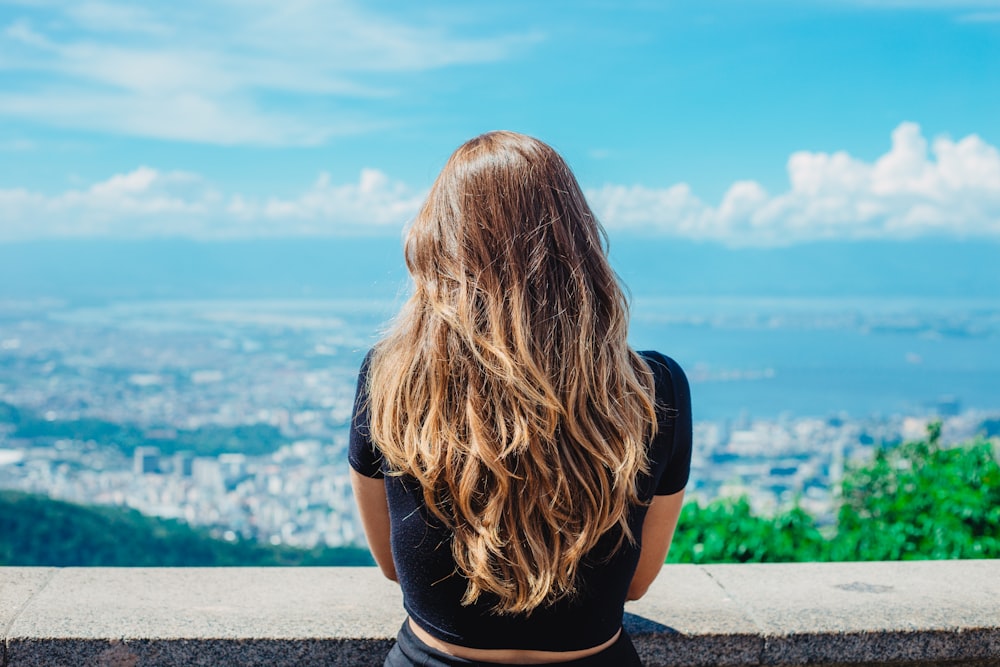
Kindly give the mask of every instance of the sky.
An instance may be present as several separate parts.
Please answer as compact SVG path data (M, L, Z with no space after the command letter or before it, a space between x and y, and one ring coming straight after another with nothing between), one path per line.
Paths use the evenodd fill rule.
M1000 0L771 0L418 2L323 0L211 0L156 2L0 0L0 242L72 238L245 238L371 236L398 237L452 149L485 130L508 129L531 134L555 146L573 167L596 213L612 234L764 246L828 240L929 238L1000 240Z

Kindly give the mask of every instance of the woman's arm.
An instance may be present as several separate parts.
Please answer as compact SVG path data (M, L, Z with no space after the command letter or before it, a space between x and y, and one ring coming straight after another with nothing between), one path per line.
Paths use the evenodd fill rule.
M658 574L666 558L678 520L683 502L684 489L671 495L654 496L643 523L641 552L637 568L627 592L626 600L637 600L644 595Z
M370 551L383 574L392 581L398 581L395 567L391 552L390 531L391 525L385 488L384 479L367 477L352 469L351 474L352 486Z

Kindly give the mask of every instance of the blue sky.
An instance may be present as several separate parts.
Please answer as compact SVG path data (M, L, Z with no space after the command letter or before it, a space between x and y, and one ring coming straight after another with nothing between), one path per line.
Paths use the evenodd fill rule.
M942 237L1000 239L1000 0L872 0L624 2L348 2L342 1L56 2L0 2L0 241L44 238L177 236L199 238L365 235L397 236L451 150L483 130L506 128L533 134L552 144L568 158L604 224L614 233L702 239L730 244L768 245L827 239Z

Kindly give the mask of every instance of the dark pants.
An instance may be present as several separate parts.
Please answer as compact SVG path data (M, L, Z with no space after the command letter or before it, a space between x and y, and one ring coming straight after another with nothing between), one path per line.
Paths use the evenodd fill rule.
M384 664L387 667L453 667L457 666L502 667L502 663L479 662L452 656L429 646L422 641L413 633L408 619L403 625L397 637L396 643L388 655ZM641 662L629 637L623 629L616 642L599 653L579 659L554 664L569 667L641 667Z

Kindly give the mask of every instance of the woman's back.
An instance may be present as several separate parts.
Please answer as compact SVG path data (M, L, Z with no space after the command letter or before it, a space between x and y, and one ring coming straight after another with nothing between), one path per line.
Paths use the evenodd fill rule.
M457 149L436 181L406 240L406 258L415 291L384 339L370 353L360 378L350 460L359 477L371 480L385 474L384 497L369 483L358 501L373 552L387 574L398 574L408 611L422 632L458 647L563 651L593 647L620 629L622 605L647 552L637 543L652 497L679 493L686 481L690 442L678 447L673 417L685 413L687 386L680 368L662 356L639 357L627 344L628 304L606 257L603 234L569 168L549 146L523 135L503 132L480 136ZM575 627L572 637L556 628Z
M639 544L621 540L618 531L607 532L584 558L578 575L576 593L523 614L495 614L496 596L484 595L470 605L461 604L468 582L457 570L451 552L451 531L427 509L419 483L413 477L393 475L370 438L365 407L368 359L360 372L355 418L350 441L350 463L355 470L371 478L384 478L391 523L391 544L394 563L403 591L406 610L419 625L444 641L482 649L520 648L529 650L560 651L580 650L595 645L595 640L609 638L620 628L625 599L640 555ZM674 361L655 352L641 353L655 375L657 404L661 406L657 435L648 445L651 472L640 476L638 485L641 502L628 509L628 524L639 541L648 503L656 495L670 495L680 492L686 483L690 460L691 427L687 381Z

